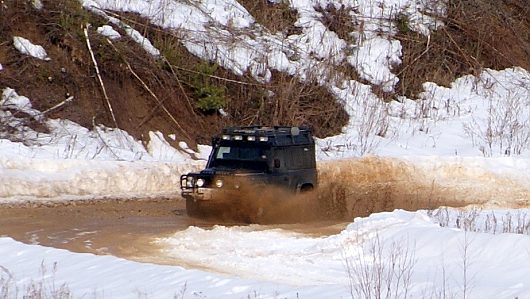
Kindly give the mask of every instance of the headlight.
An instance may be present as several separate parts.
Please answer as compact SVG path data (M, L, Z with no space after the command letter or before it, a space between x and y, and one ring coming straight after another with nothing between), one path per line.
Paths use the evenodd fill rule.
M223 185L223 181L221 179L217 179L215 183L216 187L221 188Z
M186 185L187 187L192 188L193 186L193 178L191 177L187 177L186 181Z
M196 185L198 187L203 187L205 182L203 179L199 178L198 180L197 178Z

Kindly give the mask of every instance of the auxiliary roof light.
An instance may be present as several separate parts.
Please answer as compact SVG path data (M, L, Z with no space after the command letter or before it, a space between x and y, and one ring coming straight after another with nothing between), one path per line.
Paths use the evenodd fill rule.
M232 139L237 140L242 140L243 139L241 135L236 135L232 137L234 138Z
M230 135L222 135L222 140L230 140Z
M256 139L256 137L254 136L248 136L247 139L249 141L255 141Z
M268 137L266 136L260 136L259 139L259 141L264 142L268 141Z

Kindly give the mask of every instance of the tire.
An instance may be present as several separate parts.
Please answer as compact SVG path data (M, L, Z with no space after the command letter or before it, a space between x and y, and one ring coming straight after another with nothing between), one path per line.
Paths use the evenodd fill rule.
M207 200L195 200L192 198L186 198L186 212L189 217L200 218L229 219L231 211L228 205L218 202L214 202Z
M193 217L199 217L203 215L204 211L202 211L200 204L192 198L186 198L186 211L188 216Z
M314 190L314 187L313 186L309 184L304 184L306 185L301 186L300 191L300 193L304 194L305 193L310 192Z

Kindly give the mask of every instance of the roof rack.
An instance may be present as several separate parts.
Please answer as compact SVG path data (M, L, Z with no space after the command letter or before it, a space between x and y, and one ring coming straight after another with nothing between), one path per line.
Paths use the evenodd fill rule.
M257 141L266 142L274 146L277 146L310 144L314 143L311 130L307 127L285 126L245 126L241 127L228 127L223 129L221 139L227 141L233 140L236 141Z

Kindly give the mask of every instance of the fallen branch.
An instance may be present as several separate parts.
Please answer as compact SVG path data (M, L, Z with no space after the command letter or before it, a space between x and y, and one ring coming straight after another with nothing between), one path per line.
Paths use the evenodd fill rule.
M87 24L84 29L84 33L86 40L87 47L91 56L100 85L109 110L115 126L117 129L118 127L114 112L107 94L102 78L100 74L99 68L92 49L91 46L88 34L88 29L90 26L90 24Z
M41 112L41 115L43 115L51 111L61 107L66 104L72 101L75 98L72 96L70 96L63 101L57 104L52 107L45 110L46 111Z
M116 159L120 159L119 155L114 152L111 147L111 146L108 145L105 139L101 135L97 126L95 122L95 117L93 117L92 120L93 130L97 135L101 141L103 145L104 146L105 146ZM101 150L100 151L101 153Z

